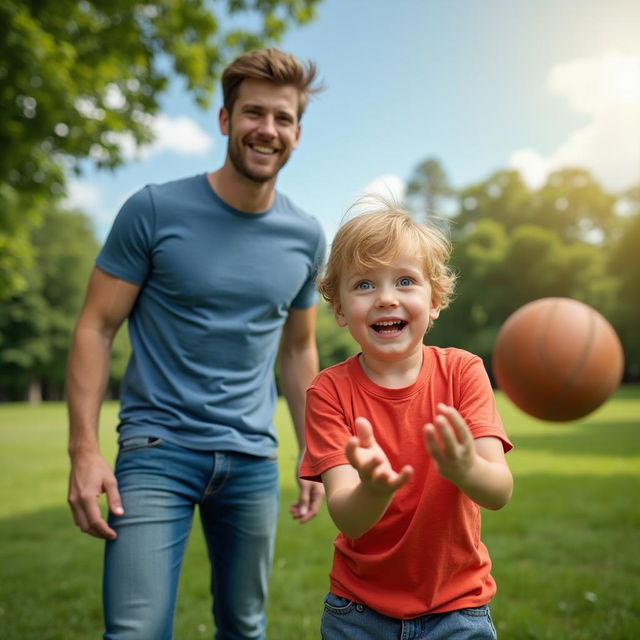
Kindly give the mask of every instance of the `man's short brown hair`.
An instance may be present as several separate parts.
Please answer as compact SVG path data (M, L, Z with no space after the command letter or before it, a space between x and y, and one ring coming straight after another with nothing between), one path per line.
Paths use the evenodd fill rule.
M237 98L242 81L248 78L268 81L278 85L290 85L297 89L299 94L298 111L298 119L300 119L308 103L309 95L318 92L323 87L313 86L317 79L317 71L315 63L309 60L303 63L294 56L274 48L267 48L247 52L237 57L224 71L222 77L222 85L224 106L230 115Z

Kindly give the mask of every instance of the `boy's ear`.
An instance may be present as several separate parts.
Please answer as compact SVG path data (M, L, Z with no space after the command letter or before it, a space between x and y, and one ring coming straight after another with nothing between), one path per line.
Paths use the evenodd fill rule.
M431 322L435 321L439 316L440 314L440 305L439 301L432 299L430 312L429 314Z
M342 312L342 308L341 308L340 304L335 304L333 308L334 316L338 325L341 327L345 327L347 324L346 320Z

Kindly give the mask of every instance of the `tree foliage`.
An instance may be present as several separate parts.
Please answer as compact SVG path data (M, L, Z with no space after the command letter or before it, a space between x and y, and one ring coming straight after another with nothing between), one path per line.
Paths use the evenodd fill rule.
M452 264L460 276L456 296L450 309L446 310L427 337L427 341L434 344L462 347L480 355L490 368L491 351L499 328L510 314L525 303L541 297L560 296L581 300L599 310L614 323L624 341L629 375L640 375L640 343L635 332L640 320L639 290L640 272L637 245L640 240L640 213L626 220L616 213L616 203L622 198L606 192L585 169L569 168L551 174L540 190L530 190L517 171L509 170L496 172L483 181L459 191L459 209L452 226L454 245ZM622 196L630 211L637 211L638 189L633 189Z
M30 239L35 255L34 265L27 274L28 288L3 302L3 313L0 317L0 385L8 391L10 397L23 399L27 390L35 401L41 394L41 383L45 384L48 397L61 397L63 387L67 355L74 324L82 303L87 281L98 247L90 222L83 214L55 209L45 215L42 226L32 231Z
M168 86L170 74L178 74L198 104L206 108L224 65L240 52L278 41L289 26L311 21L320 0L157 0L153 2L122 0L0 0L0 106L3 116L0 126L0 263L0 299L26 286L25 271L32 257L27 242L31 227L42 219L43 207L64 194L66 175L79 171L85 158L99 167L114 168L123 162L122 141L124 135L138 145L151 140L150 118L158 112L161 96ZM234 25L248 23L256 25L251 30Z
M637 249L640 245L640 210L634 216L624 220L624 231L620 236L611 253L608 268L615 284L615 293L614 302L611 306L615 325L621 337L625 350L628 366L633 368L633 372L636 377L640 377L640 339L637 334L640 327L640 253ZM640 206L640 186L637 191L638 197L637 201Z

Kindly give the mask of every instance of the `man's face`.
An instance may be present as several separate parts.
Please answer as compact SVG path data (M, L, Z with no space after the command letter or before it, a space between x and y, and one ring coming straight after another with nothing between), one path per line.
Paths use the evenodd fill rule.
M297 117L299 98L298 92L293 86L287 85L279 86L267 81L251 79L245 79L240 86L238 96L230 114L225 108L221 109L219 119L222 133L229 137L227 154L237 173L256 183L264 183L275 179L279 171L287 162L291 153L297 146L300 134L300 125Z

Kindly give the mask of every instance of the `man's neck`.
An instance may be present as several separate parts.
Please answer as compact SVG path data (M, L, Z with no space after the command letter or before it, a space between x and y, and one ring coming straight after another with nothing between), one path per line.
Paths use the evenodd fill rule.
M224 165L216 171L208 173L207 176L210 186L221 199L237 210L249 213L259 213L268 210L272 204L275 196L275 179L262 183L252 181L238 173L227 159Z

